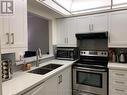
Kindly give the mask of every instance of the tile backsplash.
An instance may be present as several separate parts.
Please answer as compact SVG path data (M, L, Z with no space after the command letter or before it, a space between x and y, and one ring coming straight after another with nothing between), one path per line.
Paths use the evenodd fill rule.
M109 48L109 61L112 62L125 63L127 63L127 48ZM122 53L124 56L125 62L120 62L120 57Z
M7 59L11 60L12 64L12 72L16 72L17 71L22 70L22 64L20 65L16 65L15 54L16 53L7 53L5 54L1 54L1 59L4 60L9 60ZM51 57L43 59L42 58L41 63L43 63L49 61L53 59L54 59L54 57ZM35 64L35 61L31 61L33 62L27 62L33 65L32 66L36 65ZM26 62L26 64L27 64L27 63Z

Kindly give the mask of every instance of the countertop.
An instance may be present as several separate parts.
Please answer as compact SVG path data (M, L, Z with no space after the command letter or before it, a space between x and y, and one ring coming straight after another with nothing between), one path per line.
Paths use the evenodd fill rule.
M127 63L115 63L109 62L108 64L108 68L111 69L126 70L127 70Z
M74 61L57 60L56 60L52 60L44 63L41 63L39 67L32 67L32 69L30 70L37 68L38 68L45 65L52 63L58 64L62 64L64 65L60 67L44 75L43 75L28 73L28 71L19 71L13 74L13 75L12 79L2 83L2 92L3 94L1 95L18 95L22 94L38 85L41 83L42 83L48 79L49 78L53 76L66 68L72 65Z

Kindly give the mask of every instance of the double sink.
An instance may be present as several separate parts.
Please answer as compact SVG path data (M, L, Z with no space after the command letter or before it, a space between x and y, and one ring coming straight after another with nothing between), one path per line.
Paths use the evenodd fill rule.
M28 72L29 73L31 73L43 75L49 73L49 72L62 66L63 65L57 64L51 64L53 63L46 65L41 67Z

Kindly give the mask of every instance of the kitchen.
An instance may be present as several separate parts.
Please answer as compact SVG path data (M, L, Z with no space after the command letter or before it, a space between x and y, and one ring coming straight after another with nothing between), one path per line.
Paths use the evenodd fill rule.
M5 0L0 0L1 4L0 24L1 42L1 62L2 67L1 88L1 95L127 95L127 88L126 90L127 82L127 74L126 76L127 68L126 64L127 62L127 39L126 35L127 25L127 0L105 0L101 1L95 0L94 1L90 0L51 0L11 0L8 2ZM48 27L49 36L48 41L44 39L45 43L42 47L48 43L48 50L44 55L44 50L38 48L37 51L31 52L27 55L35 55L30 57L24 58L24 54L29 50L28 37L29 39L28 28L28 13L31 13L44 19L48 22ZM13 4L14 10L8 12L8 10L5 11L2 7L5 3ZM7 75L4 73L6 69L7 71ZM10 67L13 65L13 68Z

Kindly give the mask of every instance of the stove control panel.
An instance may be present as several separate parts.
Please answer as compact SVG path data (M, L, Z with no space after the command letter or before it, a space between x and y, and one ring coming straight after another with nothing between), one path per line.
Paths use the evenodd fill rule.
M106 51L80 51L80 55L83 56L98 56L107 57L108 56L108 52Z

